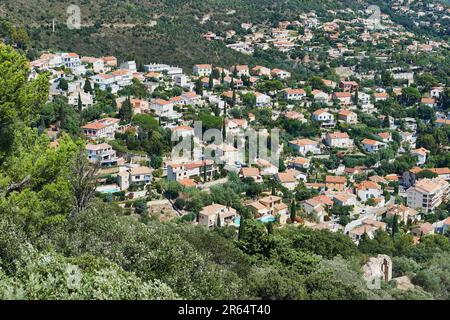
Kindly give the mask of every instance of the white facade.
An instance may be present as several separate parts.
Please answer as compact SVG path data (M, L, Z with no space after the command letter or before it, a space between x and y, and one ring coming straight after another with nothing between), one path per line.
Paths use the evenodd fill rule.
M105 167L106 166L110 166L117 165L117 160L116 152L109 144L103 143L98 145L90 144L86 144L87 155L89 162L93 163L97 163L99 162L101 166Z
M256 97L256 106L258 107L262 107L270 105L271 99L269 96L261 93L255 93Z
M201 64L197 65L194 65L193 69L193 73L201 77L208 76L211 74L212 70L212 66L207 64Z
M290 141L289 144L290 148L291 147L297 152L301 154L305 155L308 153L316 154L320 154L320 147L318 142L312 140L306 139L300 139L298 140Z
M421 209L427 213L434 210L437 207L444 201L448 199L449 186L448 182L439 178L433 179L422 179L418 181L415 185L407 190L407 203L408 207L415 209Z

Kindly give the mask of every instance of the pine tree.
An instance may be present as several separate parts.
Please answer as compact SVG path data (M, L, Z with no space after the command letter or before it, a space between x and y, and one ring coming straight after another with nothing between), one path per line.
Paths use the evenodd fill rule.
M272 185L271 195L272 194L274 197L276 194L276 190L275 185Z
M358 89L356 89L354 95L354 104L357 105L358 105L359 95Z
M221 77L221 84L225 83L224 82L225 74L223 69L222 68Z

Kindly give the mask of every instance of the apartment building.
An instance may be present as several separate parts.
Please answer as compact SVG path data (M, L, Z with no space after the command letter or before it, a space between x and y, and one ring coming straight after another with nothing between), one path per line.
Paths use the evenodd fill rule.
M437 207L444 201L448 199L449 187L449 183L444 180L439 178L429 179L425 178L417 181L415 185L407 190L407 203L408 207L416 209L421 209L427 213L433 211Z

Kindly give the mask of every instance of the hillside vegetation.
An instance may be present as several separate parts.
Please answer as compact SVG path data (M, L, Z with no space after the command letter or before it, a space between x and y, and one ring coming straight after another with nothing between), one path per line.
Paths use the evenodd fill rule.
M270 27L286 19L297 19L300 13L311 10L325 15L327 9L337 8L356 7L353 1L331 1L321 2L306 0L274 1L268 0L241 0L225 1L221 0L189 1L166 0L162 1L118 1L78 1L81 11L81 22L83 26L80 30L67 30L66 22L69 16L66 11L72 1L27 1L23 0L17 1L5 0L0 5L0 15L17 25L25 26L31 38L32 47L36 49L36 55L39 50L52 50L75 51L83 55L115 55L122 60L134 57L139 63L161 62L180 66L189 69L196 63L210 63L224 65L230 65L236 63L263 63L269 66L290 68L290 64L280 59L274 62L247 56L227 48L222 42L209 42L201 37L205 32L240 28L242 22L265 23ZM56 32L52 33L52 22L54 18L56 22ZM151 21L156 21L156 26L149 26ZM205 16L209 16L209 20L202 21Z

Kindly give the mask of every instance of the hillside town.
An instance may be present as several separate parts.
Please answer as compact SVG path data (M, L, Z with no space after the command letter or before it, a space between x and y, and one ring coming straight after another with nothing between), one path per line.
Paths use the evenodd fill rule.
M63 130L84 137L87 160L99 167L97 175L97 192L106 202L114 202L130 211L163 221L177 219L213 229L224 226L240 227L243 212L250 214L263 223L279 228L292 224L344 233L357 244L364 236L372 238L378 229L395 233L400 229L412 234L418 244L422 236L435 233L445 234L449 228L448 205L450 173L448 154L448 139L450 120L448 111L449 88L432 77L428 66L403 65L380 71L363 71L368 56L358 47L370 45L372 58L386 61L394 58L395 50L384 50L386 44L400 46L411 55L449 48L446 42L424 42L381 16L382 32L366 19L347 21L334 20L321 25L313 13L300 16L302 22L285 21L265 35L249 23L241 26L249 32L243 40L230 30L226 39L236 39L229 47L250 52L257 46L293 53L298 45L305 54L299 63L334 69L327 78L311 75L308 81L296 81L290 71L259 65L217 66L199 61L189 70L156 62L138 66L135 61L120 61L114 56L98 57L82 56L72 52L47 52L31 63L31 79L44 71L51 74L49 102L52 106L66 104L82 115L78 124L69 118L73 112L56 110L42 126L56 147ZM258 155L239 157L237 142L213 143L204 139L201 133L214 127L224 135L255 129L268 135L275 129L281 130L279 163L275 164ZM204 152L193 152L180 157L171 153L176 141L182 140L221 155L219 163L205 157ZM333 44L324 53L330 62L324 65L313 44L319 32ZM229 188L238 196L239 208L230 198L217 202ZM200 133L194 128L196 120L202 122ZM213 40L216 36L207 33L208 39Z
M272 316L288 307L270 309L274 300L300 301L317 300L448 300L450 296L450 10L449 0L336 0L134 1L86 0L74 4L52 0L24 1L3 0L0 4L0 300L146 300L173 300L173 309L164 304L165 315L219 317L227 314L209 305L209 301L231 301L219 304L232 316ZM338 304L325 310L336 313Z

